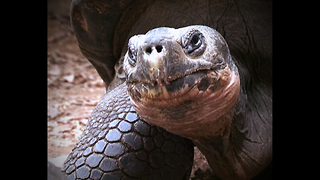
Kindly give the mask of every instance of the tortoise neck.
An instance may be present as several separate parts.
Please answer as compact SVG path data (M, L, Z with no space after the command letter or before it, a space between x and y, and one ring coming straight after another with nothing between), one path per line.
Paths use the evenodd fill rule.
M207 160L210 166L213 171L219 178L224 179L238 179L245 176L243 176L244 172L240 171L242 170L236 167L241 167L241 166L237 160L231 152L233 152L232 151L229 138L225 137L219 137L215 136L213 137L203 137L198 139L194 139L193 141L200 151L203 153ZM231 153L231 158L230 156Z
M247 161L246 157L241 154L237 154L235 147L240 146L230 139L234 136L231 134L223 136L212 136L202 137L197 139L193 139L193 141L198 148L205 156L210 166L214 172L219 178L224 179L250 179L255 176L255 174L251 174L244 169L247 165Z
M232 116L232 120L230 120L230 127L226 129L225 133L219 136L215 135L209 136L203 136L198 138L192 139L195 144L206 157L213 171L222 179L251 179L268 166L272 159L272 126L270 125L272 122L272 117L268 111L268 107L270 107L272 102L271 98L262 99L259 104L255 105L250 101L255 100L259 97L268 97L262 95L265 90L257 88L257 95L261 95L255 98L245 95L245 93L239 93L242 94L239 98L245 98L238 101L238 102L233 110Z

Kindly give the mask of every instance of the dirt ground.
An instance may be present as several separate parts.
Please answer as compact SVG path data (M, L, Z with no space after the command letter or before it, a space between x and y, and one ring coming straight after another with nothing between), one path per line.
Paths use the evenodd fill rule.
M53 158L62 155L66 155L69 153L79 137L84 127L91 112L102 96L104 90L104 86L103 82L92 65L89 62L81 53L77 45L77 42L73 34L68 17L48 15L48 48L47 59L48 75L47 79L48 85L48 113L47 117L48 123L48 158Z
M47 100L48 105L47 124L48 145L47 156L49 161L54 163L57 167L61 167L68 154L69 154L83 131L91 112L102 96L105 89L103 82L94 68L89 62L81 53L79 49L71 27L68 13L69 7L59 8L61 1L57 1L53 6L50 0L48 0L48 17L47 21L48 33L47 40L48 44L47 59L47 67L48 71L47 78L48 95ZM206 161L205 157L195 147L195 157L193 170L191 176L195 180L200 180L212 179L212 175L211 170Z

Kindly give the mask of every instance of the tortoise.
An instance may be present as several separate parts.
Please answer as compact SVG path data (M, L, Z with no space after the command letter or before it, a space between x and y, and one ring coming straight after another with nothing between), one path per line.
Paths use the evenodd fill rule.
M106 92L91 114L86 128L62 167L68 179L189 179L193 161L193 147L197 146L206 157L210 166L218 179L251 179L264 172L267 167L272 167L272 22L272 1L265 0L251 1L211 0L200 0L195 2L171 0L159 1L144 0L140 1L73 0L71 4L71 23L81 52L93 65L106 85Z

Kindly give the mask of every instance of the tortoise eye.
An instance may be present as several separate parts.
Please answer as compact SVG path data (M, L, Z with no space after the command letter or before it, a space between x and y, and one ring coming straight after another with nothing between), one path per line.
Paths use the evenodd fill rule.
M201 55L203 53L205 49L205 45L204 41L205 41L204 37L201 32L195 32L189 39L189 40L185 48L188 54L192 55L197 56Z
M196 48L200 47L201 43L201 39L199 38L199 34L194 34L192 37L190 44L191 45L195 48Z
M128 61L131 66L135 66L136 64L137 55L136 55L135 51L133 51L130 47L129 45L128 50L128 58L129 56Z

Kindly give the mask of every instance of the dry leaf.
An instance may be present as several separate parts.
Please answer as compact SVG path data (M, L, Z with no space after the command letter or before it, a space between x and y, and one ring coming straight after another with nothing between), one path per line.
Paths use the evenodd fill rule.
M79 84L83 83L87 81L86 76L82 73L78 75L76 75L74 82L74 84Z

